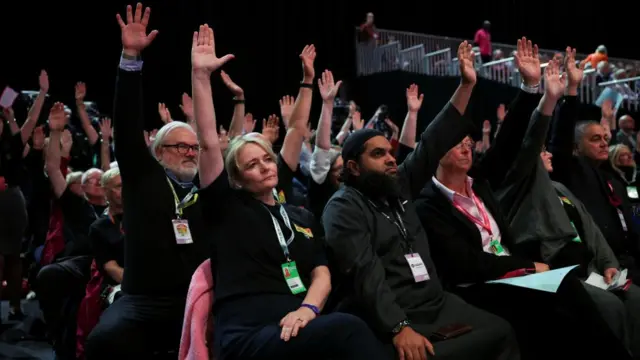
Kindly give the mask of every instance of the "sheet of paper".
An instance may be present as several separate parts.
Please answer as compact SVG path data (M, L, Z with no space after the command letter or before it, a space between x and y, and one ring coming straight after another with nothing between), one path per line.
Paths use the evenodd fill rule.
M14 90L8 86L7 85L0 96L0 107L5 108L11 107L13 104L18 95L18 93Z
M486 283L495 283L523 287L546 292L556 293L565 276L572 270L578 266L577 265L567 267L529 275L520 277L488 281Z
M592 272L589 276L585 282L590 285L600 288L604 290L608 290L609 286L604 280L604 277L594 272Z

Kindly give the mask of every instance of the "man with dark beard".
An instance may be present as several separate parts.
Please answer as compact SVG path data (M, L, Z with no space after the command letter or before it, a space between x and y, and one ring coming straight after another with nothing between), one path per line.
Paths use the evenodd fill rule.
M360 316L377 332L382 340L393 344L400 358L426 359L427 353L449 359L519 359L519 354L511 326L503 319L469 305L455 295L444 292L431 259L428 241L411 200L416 197L435 171L438 159L463 138L473 127L472 123L463 117L476 79L471 46L465 42L458 49L462 77L462 81L451 100L423 133L415 149L399 167L396 163L391 145L381 132L371 129L355 131L346 141L342 150L344 187L337 191L328 203L323 214L326 239L339 278L334 280L334 294L341 298L337 308ZM422 101L416 92L407 96L409 101Z

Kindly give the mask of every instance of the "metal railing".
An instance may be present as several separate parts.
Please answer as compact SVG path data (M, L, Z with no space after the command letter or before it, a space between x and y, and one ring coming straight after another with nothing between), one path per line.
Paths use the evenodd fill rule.
M398 70L434 76L460 76L458 60L454 55L463 39L445 37L388 30L378 30L379 36L377 43L373 41L365 43L358 42L356 37L357 67L359 76ZM578 95L582 103L599 105L598 100L606 89L609 96L613 96L617 93L621 93L623 97L620 105L631 110L637 111L639 107L638 101L640 86L640 77L610 81L597 84L597 73L595 69L585 69ZM521 76L516 67L513 56L483 64L480 56L475 56L475 66L479 76L494 81L517 87L521 82ZM492 43L494 48L501 48L505 53L514 51L516 46L496 43ZM547 55L549 60L559 51L539 49L542 59ZM634 60L610 58L609 62L620 61L634 64ZM549 62L545 61L540 65L542 72ZM577 54L577 58L585 58L585 54ZM544 81L539 88L542 93L544 87ZM478 53L477 48L473 49Z

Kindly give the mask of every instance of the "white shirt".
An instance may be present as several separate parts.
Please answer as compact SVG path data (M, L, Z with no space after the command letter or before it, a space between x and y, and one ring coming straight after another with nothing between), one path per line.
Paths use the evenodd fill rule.
M484 220L482 215L473 199L458 193L448 188L437 180L434 176L432 180L438 189L453 203L454 202L474 217L482 223ZM480 233L482 241L483 251L488 253L495 254L493 250L491 248L491 244L492 240L496 240L501 243L501 235L500 230L494 218L481 199L477 198L480 206L484 209L489 221L491 230L491 234L482 226L479 225L475 222L473 222ZM474 180L470 177L467 177L466 186L469 194L473 194L472 185ZM507 249L503 246L504 251L500 254L495 255L506 256L510 255Z

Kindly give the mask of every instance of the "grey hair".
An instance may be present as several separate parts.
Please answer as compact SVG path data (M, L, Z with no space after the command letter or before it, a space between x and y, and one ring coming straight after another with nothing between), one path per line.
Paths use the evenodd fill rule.
M110 165L110 169L117 168L118 166L118 165L117 161L113 161L115 162L111 162Z
M101 183L102 187L106 187L107 184L114 178L120 175L120 171L118 167L116 166L107 171L103 173L101 179Z
M581 142L585 132L587 128L593 125L595 125L602 126L599 122L591 120L587 120L589 121L582 121L577 123L574 129L574 144L577 146Z
M608 65L608 62L603 60L597 63L597 67L596 67L598 72L599 72L605 67Z
M173 121L163 125L157 133L155 138L151 146L152 153L154 157L158 160L157 152L158 148L162 146L167 135L174 130L180 128L186 129L195 134L194 129L189 124L179 121Z
M81 179L81 184L85 184L91 175L96 174L100 174L101 178L103 174L103 171L97 168L91 168L83 173Z
M66 180L67 185L70 185L76 182L77 181L81 181L83 174L83 173L79 171L77 172L72 172L68 174L67 173Z

